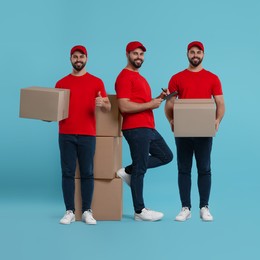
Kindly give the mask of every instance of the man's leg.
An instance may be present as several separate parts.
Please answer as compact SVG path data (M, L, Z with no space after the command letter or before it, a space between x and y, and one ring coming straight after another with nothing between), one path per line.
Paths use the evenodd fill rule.
M182 207L188 207L190 210L191 206L190 194L191 192L191 171L192 167L193 149L193 142L192 138L180 137L176 137L175 139L177 150L177 154L178 176L178 183L180 196L182 204Z
M200 197L200 208L207 206L209 201L211 186L211 159L212 141L212 137L205 137L201 138L196 138L195 143L195 155L198 172L198 186Z
M132 161L131 166L126 167L126 173L128 169L128 174L131 174L131 188L132 196L134 207L136 213L140 213L143 208L145 208L143 196L143 184L144 174L146 173L148 161L150 141L151 130L147 128L136 128L138 129L124 130L123 133L129 145Z
M172 152L168 146L165 141L159 133L154 129L153 131L152 129L152 141L151 139L149 154L150 152L148 163L148 168L154 168L159 166L164 165L172 161L173 157L173 156Z
M62 184L63 196L66 208L66 210L70 210L74 211L75 209L74 202L75 182L74 177L75 179L76 160L77 156L77 144L75 136L73 135L60 134L59 137L60 156L61 160L62 176Z
M94 136L88 136L80 135L76 138L78 138L78 150L77 152L80 171L81 183L82 208L83 212L87 210L91 209L91 205L92 201L94 186L94 179L93 170L94 158L96 142L96 137Z

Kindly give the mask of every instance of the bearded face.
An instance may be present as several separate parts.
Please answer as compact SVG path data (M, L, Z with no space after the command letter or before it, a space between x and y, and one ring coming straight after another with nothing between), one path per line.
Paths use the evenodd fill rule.
M197 67L202 63L204 55L204 52L200 49L197 47L195 46L191 48L188 52L187 56L191 66L196 67Z
M132 58L130 55L129 58L129 62L136 68L140 68L142 65L144 61L144 60L138 57L139 58L134 58L136 57Z
M203 58L197 57L196 56L191 58L188 57L188 59L190 63L193 67L198 67L196 66L200 65L203 60Z
M127 54L128 60L128 62L133 68L138 69L141 67L144 61L144 51L140 48L138 48L132 51Z
M72 63L74 62L71 62L74 69L79 72L80 71L85 67L86 63L87 62L79 61L75 61L77 62Z
M71 56L71 63L75 71L76 70L78 72L82 70L86 66L87 60L87 59L86 55L78 51L75 51Z

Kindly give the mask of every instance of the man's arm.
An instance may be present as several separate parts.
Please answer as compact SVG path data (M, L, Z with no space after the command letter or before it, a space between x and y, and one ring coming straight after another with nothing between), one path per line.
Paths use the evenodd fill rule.
M173 97L166 101L165 108L165 113L166 117L168 120L170 124L172 131L174 131L173 119L174 117L173 112L174 102L176 98L176 97L173 96Z
M219 96L214 96L215 101L216 105L216 116L215 127L216 131L218 131L219 125L223 117L225 112L225 108L224 97L223 95L217 95Z
M158 108L163 100L162 98L155 98L148 102L144 103L138 103L130 101L130 99L126 98L119 98L118 100L118 104L119 108L122 113L135 113L142 112L149 109L154 109Z

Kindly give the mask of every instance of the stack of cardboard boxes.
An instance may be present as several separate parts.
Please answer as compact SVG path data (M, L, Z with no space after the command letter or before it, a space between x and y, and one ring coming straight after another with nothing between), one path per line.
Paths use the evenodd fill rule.
M118 109L117 99L115 95L108 95L111 103L111 112L103 113L98 107L96 111L96 126L97 130L96 149L94 160L94 192L92 204L93 215L96 220L121 220L122 216L122 180L116 177L116 171L122 167L122 151L121 116ZM68 117L69 97L70 91L65 89L61 89L37 87L29 87L21 89L20 100L20 117L25 118L30 118L49 121L59 121ZM80 175L79 168L77 164L75 179L75 206L76 220L81 220L82 213L81 206L81 198Z
M96 125L97 131L96 144L96 148L94 160L94 191L92 205L93 215L96 220L121 220L122 216L122 180L116 177L116 171L122 167L122 145L121 122L121 116L118 109L117 100L115 95L108 95L111 105L111 112L104 113L98 107L96 111ZM75 210L76 220L81 220L82 212L81 205L80 172L77 164L75 179Z

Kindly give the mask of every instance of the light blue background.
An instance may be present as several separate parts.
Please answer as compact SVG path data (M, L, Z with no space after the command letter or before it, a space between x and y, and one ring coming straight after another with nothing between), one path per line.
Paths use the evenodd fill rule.
M0 17L1 39L0 43L1 57L1 93L0 98L1 132L0 231L0 246L3 259L104 259L204 259L216 260L257 258L259 243L259 173L259 89L259 52L260 40L259 29L260 19L259 15L260 5L258 0L239 1L231 0L207 1L141 0L137 1L111 0L82 1L52 0L38 1L34 0L14 1L1 2ZM69 57L70 48L76 44L86 45L89 55L87 70L103 79L108 93L113 94L115 78L125 65L125 45L131 40L140 40L147 48L146 59L141 72L148 80L155 96L159 94L161 87L166 87L171 76L177 72L187 67L186 46L190 41L199 40L205 44L204 67L218 75L222 81L227 111L214 143L212 158L213 181L211 208L215 218L214 223L203 223L199 220L198 199L196 184L196 170L193 171L193 218L184 224L172 221L180 208L178 192L176 158L170 165L148 171L145 184L145 197L147 206L165 212L163 221L156 223L135 223L132 218L133 212L130 191L124 185L124 214L122 222L99 222L97 226L91 227L78 222L68 227L57 224L64 211L60 185L60 170L57 137L57 124L19 118L19 100L21 88L31 86L53 87L58 79L71 72ZM161 106L155 113L157 128L167 141L175 154L175 143ZM123 157L124 165L130 162L128 147L124 141Z

